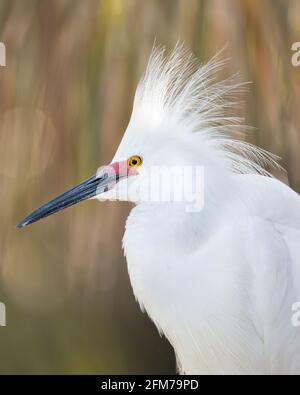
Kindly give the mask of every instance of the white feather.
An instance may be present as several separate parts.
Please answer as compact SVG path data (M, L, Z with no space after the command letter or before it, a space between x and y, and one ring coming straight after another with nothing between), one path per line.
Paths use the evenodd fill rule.
M172 202L143 202L129 198L137 204L128 217L123 243L128 263L128 269L135 296L142 307L174 347L180 372L194 374L300 374L300 329L292 325L292 305L300 300L300 200L298 195L279 181L259 174L265 174L264 164L275 164L274 156L261 149L232 137L232 132L243 126L243 121L227 111L233 109L235 96L244 86L230 78L218 83L215 76L224 63L217 56L205 65L198 66L194 59L179 44L169 56L165 56L165 49L154 49L145 74L137 89L132 117L115 157L114 162L136 154L143 157L143 167L147 168L156 164L198 164L205 167L205 204L200 212L192 213L185 210L183 205ZM133 182L141 184L142 176L138 175Z
M147 124L150 132L172 129L181 133L201 133L202 139L200 144L210 146L212 150L217 150L216 156L221 155L225 165L229 170L239 173L256 173L270 175L265 169L266 165L272 167L280 167L277 163L278 157L262 149L244 141L232 139L233 134L245 132L250 128L244 125L244 119L233 114L238 104L237 97L245 91L246 83L238 83L236 75L221 81L217 81L217 74L226 65L226 60L222 60L219 53L206 64L200 66L195 58L182 45L178 44L167 57L165 47L158 47L153 49L146 71L137 88L131 122ZM142 133L143 127L137 132ZM139 129L135 128L134 133Z

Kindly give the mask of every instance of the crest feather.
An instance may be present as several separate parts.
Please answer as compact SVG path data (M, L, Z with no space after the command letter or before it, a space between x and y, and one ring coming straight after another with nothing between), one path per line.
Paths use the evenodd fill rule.
M201 133L203 143L207 143L214 150L217 155L222 157L225 166L231 171L237 173L258 173L266 175L270 175L265 168L267 166L280 167L277 163L278 157L264 150L244 141L235 139L236 134L247 131L249 127L245 126L243 118L235 116L233 112L239 104L237 97L245 91L246 83L237 82L237 74L219 82L216 75L226 65L227 61L220 58L220 53L216 54L207 64L199 64L191 53L184 48L183 44L177 44L171 54L166 54L166 47L154 47L144 75L139 84L135 96L132 120L143 120L155 130L159 126L167 125L169 129L177 130L181 133Z

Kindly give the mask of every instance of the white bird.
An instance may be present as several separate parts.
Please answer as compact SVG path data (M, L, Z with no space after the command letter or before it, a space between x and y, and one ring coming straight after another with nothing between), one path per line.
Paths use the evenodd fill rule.
M234 96L243 87L231 78L217 83L216 74L224 63L217 56L204 65L200 65L178 44L169 56L162 47L154 49L145 73L137 88L132 117L111 165L100 168L97 174L33 212L16 226L22 227L87 198L130 200L136 204L128 217L123 242L131 282L136 299L174 348L180 374L300 374L300 328L293 324L293 305L300 301L300 200L298 194L278 180L269 176L263 167L265 163L275 162L273 156L259 148L233 138L232 133L242 127L240 119L229 114L234 105ZM203 168L203 207L199 210L187 210L187 201L149 199L149 191L160 189L149 176L149 170L173 167L197 167ZM162 187L168 186L175 197L176 177L174 182L165 181Z

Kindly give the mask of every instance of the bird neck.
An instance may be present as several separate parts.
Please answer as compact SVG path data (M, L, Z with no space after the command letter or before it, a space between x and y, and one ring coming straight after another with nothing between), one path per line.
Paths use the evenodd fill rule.
M185 203L181 202L146 202L140 203L132 209L126 223L126 229L123 241L125 252L131 248L145 248L145 252L149 248L154 248L161 246L162 251L168 249L176 250L176 254L192 252L199 248L203 244L210 239L218 229L221 222L226 221L239 210L240 203L239 198L238 187L236 183L236 177L226 174L222 177L207 177L205 184L205 189L203 195L203 204L200 210L190 211Z
M161 246L165 250L169 248L176 249L177 253L184 253L192 252L209 239L217 228L223 214L221 207L216 204L205 205L201 211L197 212L191 212L187 211L185 205L177 203L143 203L136 206L131 212L126 223L126 230L124 238L124 246L133 242L137 245L146 247L144 249Z

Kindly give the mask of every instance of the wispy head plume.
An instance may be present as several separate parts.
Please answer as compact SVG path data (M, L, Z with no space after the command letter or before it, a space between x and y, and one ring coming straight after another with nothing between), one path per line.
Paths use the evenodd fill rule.
M236 74L224 80L218 80L218 72L224 68L228 60L221 58L221 51L205 64L200 64L188 50L184 48L183 44L177 44L172 52L168 54L164 47L154 47L144 75L139 83L135 97L132 121L142 121L151 127L153 131L165 129L188 134L194 133L201 134L201 141L212 149L212 153L222 157L224 164L230 171L240 173L253 173L270 174L265 170L265 166L277 166L277 157L260 148L241 140L236 140L236 135L246 131L250 128L244 125L244 119L233 114L239 104L239 97L246 89L247 83L239 82Z

